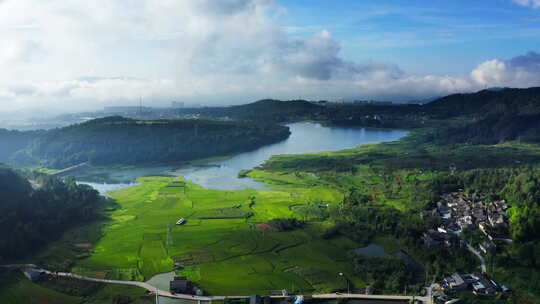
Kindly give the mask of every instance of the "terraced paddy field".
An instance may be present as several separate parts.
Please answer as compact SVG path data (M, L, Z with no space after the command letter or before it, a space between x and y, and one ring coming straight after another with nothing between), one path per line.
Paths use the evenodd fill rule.
M297 211L316 202L323 208L329 208L343 198L341 193L330 188L296 184L294 188L278 187L272 191L247 189L232 191L210 190L180 178L164 177L143 177L136 180L139 185L112 192L111 196L123 207L111 213L112 220L105 226L103 236L95 247L95 252L89 258L80 260L74 270L81 273L105 273L116 278L146 280L159 273L171 271L175 263L184 267L179 273L187 276L202 287L207 293L218 295L268 294L271 290L288 289L305 292L329 291L346 288L346 281L337 274L343 271L350 279L354 279L347 253L359 246L353 241L340 237L329 240L322 239L325 223ZM296 218L308 221L304 229L282 232L271 232L261 228L261 224L274 218ZM181 218L187 219L186 224L178 226L174 223ZM363 282L354 282L360 287Z

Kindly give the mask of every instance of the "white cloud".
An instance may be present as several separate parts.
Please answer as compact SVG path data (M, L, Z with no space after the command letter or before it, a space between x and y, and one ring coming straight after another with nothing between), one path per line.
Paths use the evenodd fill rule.
M41 51L41 47L39 43L35 41L31 40L25 40L21 41L13 40L5 40L0 42L0 59L5 63L10 63L14 62L18 64L22 62L28 62L35 58Z
M514 0L512 1L520 5L535 8L533 9L537 9L540 8L540 0Z
M527 54L515 57L509 60L498 60L496 59L485 62L479 65L476 69L472 71L471 76L472 80L481 85L490 87L499 86L521 87L520 88L536 86L540 86L540 54L533 52L526 53Z
M394 64L378 62L352 62L342 57L340 43L325 29L309 37L295 37L279 22L280 15L287 11L271 0L143 0L137 1L115 0L101 0L82 2L78 0L7 0L0 3L0 94L0 111L37 108L71 110L94 109L105 105L136 103L141 95L147 104L180 100L211 104L233 104L266 97L285 98L358 98L403 99L431 96L478 89L486 85L521 84L537 84L537 71L530 68L531 60L490 61L480 65L468 76L460 77L410 75Z
M504 75L507 69L505 62L500 61L496 59L494 59L485 62L479 65L476 69L471 72L471 76L473 80L482 85L490 85L501 86L504 82Z

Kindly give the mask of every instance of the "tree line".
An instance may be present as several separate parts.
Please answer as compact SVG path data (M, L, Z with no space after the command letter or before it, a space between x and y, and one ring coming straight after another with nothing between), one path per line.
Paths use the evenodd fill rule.
M57 178L37 173L25 172L26 176L5 165L0 165L0 188L2 192L0 207L0 230L4 232L0 241L0 259L8 260L22 257L33 252L59 237L68 228L83 224L98 218L105 203L102 197L92 187L85 185L79 185L72 179L61 180ZM27 178L32 178L34 185L30 184Z

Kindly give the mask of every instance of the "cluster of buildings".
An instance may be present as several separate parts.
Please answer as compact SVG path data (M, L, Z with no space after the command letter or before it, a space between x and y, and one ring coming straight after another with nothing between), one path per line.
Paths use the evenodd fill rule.
M495 239L490 232L495 228L508 225L508 220L506 216L506 210L510 207L505 200L493 201L488 201L484 195L476 193L468 194L461 192L453 192L441 196L441 201L438 202L436 208L421 212L421 216L425 218L430 217L439 217L443 220L441 226L436 230L431 230L424 233L424 241L427 246L451 246L453 235L458 235L463 232L471 230L480 229L491 240ZM486 252L492 248L486 244L481 244L486 248L479 247L482 251Z
M510 292L509 288L503 285L499 285L488 276L485 274L462 274L454 273L454 274L444 279L442 283L433 285L433 295L436 299L444 301L447 297L446 293L450 292L465 291L472 291L475 295L484 296L495 296L501 292L506 293Z
M461 236L463 232L474 230L481 230L486 237L483 241L479 242L477 248L485 254L496 251L494 240L511 242L512 240L500 235L500 231L507 231L508 225L508 219L505 211L510 207L505 200L490 201L485 195L476 193L468 194L460 191L442 195L435 208L421 212L422 218L437 217L441 218L441 224L436 230L432 229L424 233L423 237L425 245L429 247L436 246L450 247L456 244L466 248L478 256L483 266L485 262L480 253L467 243ZM440 283L434 285L433 289L435 298L443 302L447 299L446 292L471 291L476 295L487 296L495 296L501 292L506 293L510 291L505 285L499 285L486 274L485 265L482 274L460 274L456 273L446 278Z

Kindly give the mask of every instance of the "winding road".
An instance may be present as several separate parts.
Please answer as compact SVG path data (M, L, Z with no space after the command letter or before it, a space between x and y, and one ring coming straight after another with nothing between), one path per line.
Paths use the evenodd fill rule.
M477 256L480 261L482 272L483 274L487 273L487 269L484 257L472 246L468 243L466 242L467 249L476 256Z
M163 297L199 301L207 301L231 299L246 299L251 297L249 296L201 296L182 294L173 294L168 291L161 290L145 282L133 281L112 280L93 278L76 274L64 272L54 272L47 270L43 270L45 273L54 277L61 277L108 284L124 285L137 287L145 289L154 295L156 294ZM339 293L319 294L308 296L315 299L330 299L347 298L360 299L383 300L397 300L406 301L415 300L420 301L425 304L432 304L431 288L428 288L426 296L405 296L383 295L369 295L359 294ZM36 268L36 265L30 264L25 265L4 265L0 267L15 268ZM287 296L272 296L272 298L284 298Z

